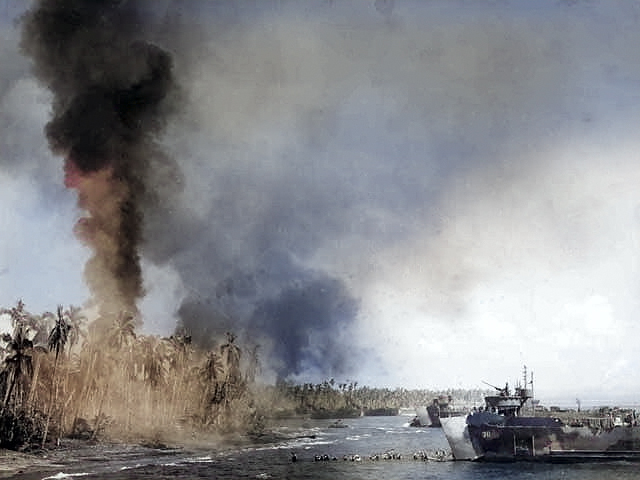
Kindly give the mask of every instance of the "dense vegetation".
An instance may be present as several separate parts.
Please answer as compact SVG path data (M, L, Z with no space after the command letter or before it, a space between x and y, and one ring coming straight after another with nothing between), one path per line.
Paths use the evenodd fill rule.
M0 310L0 315L10 318L12 331L1 334L0 351L3 355L0 373L0 448L43 447L64 437L72 437L93 440L101 436L128 441L140 440L162 442L169 437L175 442L203 432L222 434L233 432L261 434L270 419L292 416L345 417L382 409L395 409L429 404L437 396L445 394L468 403L482 398L482 391L450 390L445 392L428 390L380 389L358 386L356 382L336 382L332 379L318 384L297 384L283 381L273 385L261 385L254 382L259 363L256 345L243 349L247 352L244 356L234 334L228 333L216 348L206 351L193 348L190 337L183 334L164 337L137 334L134 317L123 314L99 318L90 323L79 308L58 306L56 313L30 314L21 300L14 307Z
M166 338L136 334L133 316L120 315L88 324L80 309L58 307L57 312L32 315L20 300L15 307L0 311L10 317L13 332L2 334L2 351L4 356L0 373L0 447L15 448L24 445L42 445L68 435L92 440L102 433L128 440L141 437L162 439L168 431L175 440L177 433L186 432L195 427L223 432L240 429L251 423L252 409L249 404L248 385L252 383L257 360L250 357L241 364L241 352L233 334L228 333L224 342L215 350L205 352L193 350L189 336L177 335Z
M398 388L394 389L384 388L359 387L357 382L336 382L332 379L318 384L307 383L300 385L292 382L282 381L271 387L266 387L263 396L271 399L271 416L306 415L313 417L343 417L380 412L397 413L400 408L407 407L425 406L431 403L435 398L444 397L453 399L457 403L470 405L482 403L487 390L448 389L444 390L414 389Z

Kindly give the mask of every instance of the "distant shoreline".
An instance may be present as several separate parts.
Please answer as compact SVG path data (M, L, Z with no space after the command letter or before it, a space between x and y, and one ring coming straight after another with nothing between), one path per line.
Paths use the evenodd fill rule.
M584 399L580 398L580 407L585 410L603 407L616 407L634 409L640 409L640 400L636 399L632 400L628 399L590 399L588 398ZM548 408L552 406L570 409L577 409L577 403L575 399L559 398L549 398L545 397L542 405Z

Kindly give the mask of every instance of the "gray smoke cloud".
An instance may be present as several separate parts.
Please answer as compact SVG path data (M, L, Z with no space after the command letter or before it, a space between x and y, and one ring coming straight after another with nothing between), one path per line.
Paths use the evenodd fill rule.
M611 122L613 108L620 122L634 115L631 101L613 105L592 99L613 97L640 74L635 50L637 6L617 1L615 9L589 2L550 2L535 11L525 2L411 2L272 1L184 2L166 0L155 2L113 2L114 7L137 11L136 31L173 57L175 81L182 86L181 106L160 140L167 157L177 161L155 163L144 178L150 195L140 203L143 216L140 252L145 263L174 273L181 288L174 317L203 347L211 344L227 329L265 346L270 368L281 377L325 370L326 375L351 374L359 362L376 360L354 342L363 323L363 295L385 274L412 270L411 287L424 294L424 311L453 322L468 308L468 293L502 268L491 264L484 269L470 266L454 227L476 223L477 232L470 230L462 245L483 243L486 253L503 240L487 233L483 224L513 191L538 192L534 184L550 166L544 152L558 144L618 127ZM589 244L590 230L576 218L558 220L550 207L528 219L516 212L509 220L539 225L545 246L574 241L578 248ZM467 223L456 217L474 204L492 206ZM165 327L173 330L172 312L166 312ZM613 24L620 35L610 35Z
M516 158L502 165L503 149L516 150L535 132L543 136L549 121L526 113L560 101L571 79L564 64L571 55L570 48L553 43L552 24L535 33L511 24L497 25L487 12L476 22L442 25L421 13L415 23L406 14L419 4L406 4L403 21L393 22L401 6L387 1L356 6L338 2L314 2L303 8L292 2L222 3L189 6L167 3L167 13L182 9L172 28L187 55L176 55L190 99L188 114L172 127L168 142L175 155L185 160L181 165L189 186L170 218L148 218L148 237L155 239L144 251L155 263L169 263L178 273L188 293L177 314L189 332L204 332L203 343L225 328L244 328L250 337L270 339L274 368L281 377L300 372L303 365L313 370L324 353L331 374L350 372L346 357L354 364L367 357L338 333L350 330L357 316L360 290L380 269L377 258L388 248L416 236L437 237L444 223L437 210L456 179L479 170L498 189L534 166ZM450 292L447 303L433 306L447 313L461 310L465 292L475 284L472 275L458 272L454 281L448 268L434 269L433 284L446 284ZM456 258L438 258L438 264L456 266ZM313 339L321 339L322 353L309 347Z

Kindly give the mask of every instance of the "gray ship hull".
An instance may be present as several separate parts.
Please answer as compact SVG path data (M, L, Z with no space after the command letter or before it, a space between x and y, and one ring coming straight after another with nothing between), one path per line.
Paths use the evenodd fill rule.
M480 412L464 417L455 417L442 420L442 427L451 448L454 459L476 461L540 461L561 462L622 459L631 460L640 460L640 425L606 425L606 422L596 422L581 426L568 426L558 419L549 417L506 417L486 412Z

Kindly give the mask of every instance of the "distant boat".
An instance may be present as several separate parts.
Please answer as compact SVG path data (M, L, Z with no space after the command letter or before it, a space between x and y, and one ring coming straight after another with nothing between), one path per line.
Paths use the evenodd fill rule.
M430 420L430 427L441 428L441 418L446 418L454 416L463 416L467 414L469 409L467 407L455 405L451 396L442 395L432 400L431 404L426 407L427 412Z
M341 419L338 419L330 424L328 427L331 428L348 428L348 425L343 423Z
M523 407L527 401L533 398L532 390L527 389L526 366L524 372L524 386L518 386L512 394L507 383L504 388L493 387L498 390L498 394L486 396L484 407L465 416L441 418L442 427L455 460L488 461L523 461L574 462L601 460L640 460L640 428L635 410L621 410L615 413L586 415L579 412L564 413L563 418L547 414L536 416L535 411L528 416L521 415Z
M431 422L430 417L425 407L415 407L415 415L409 424L409 426L414 427L427 427L431 426Z

